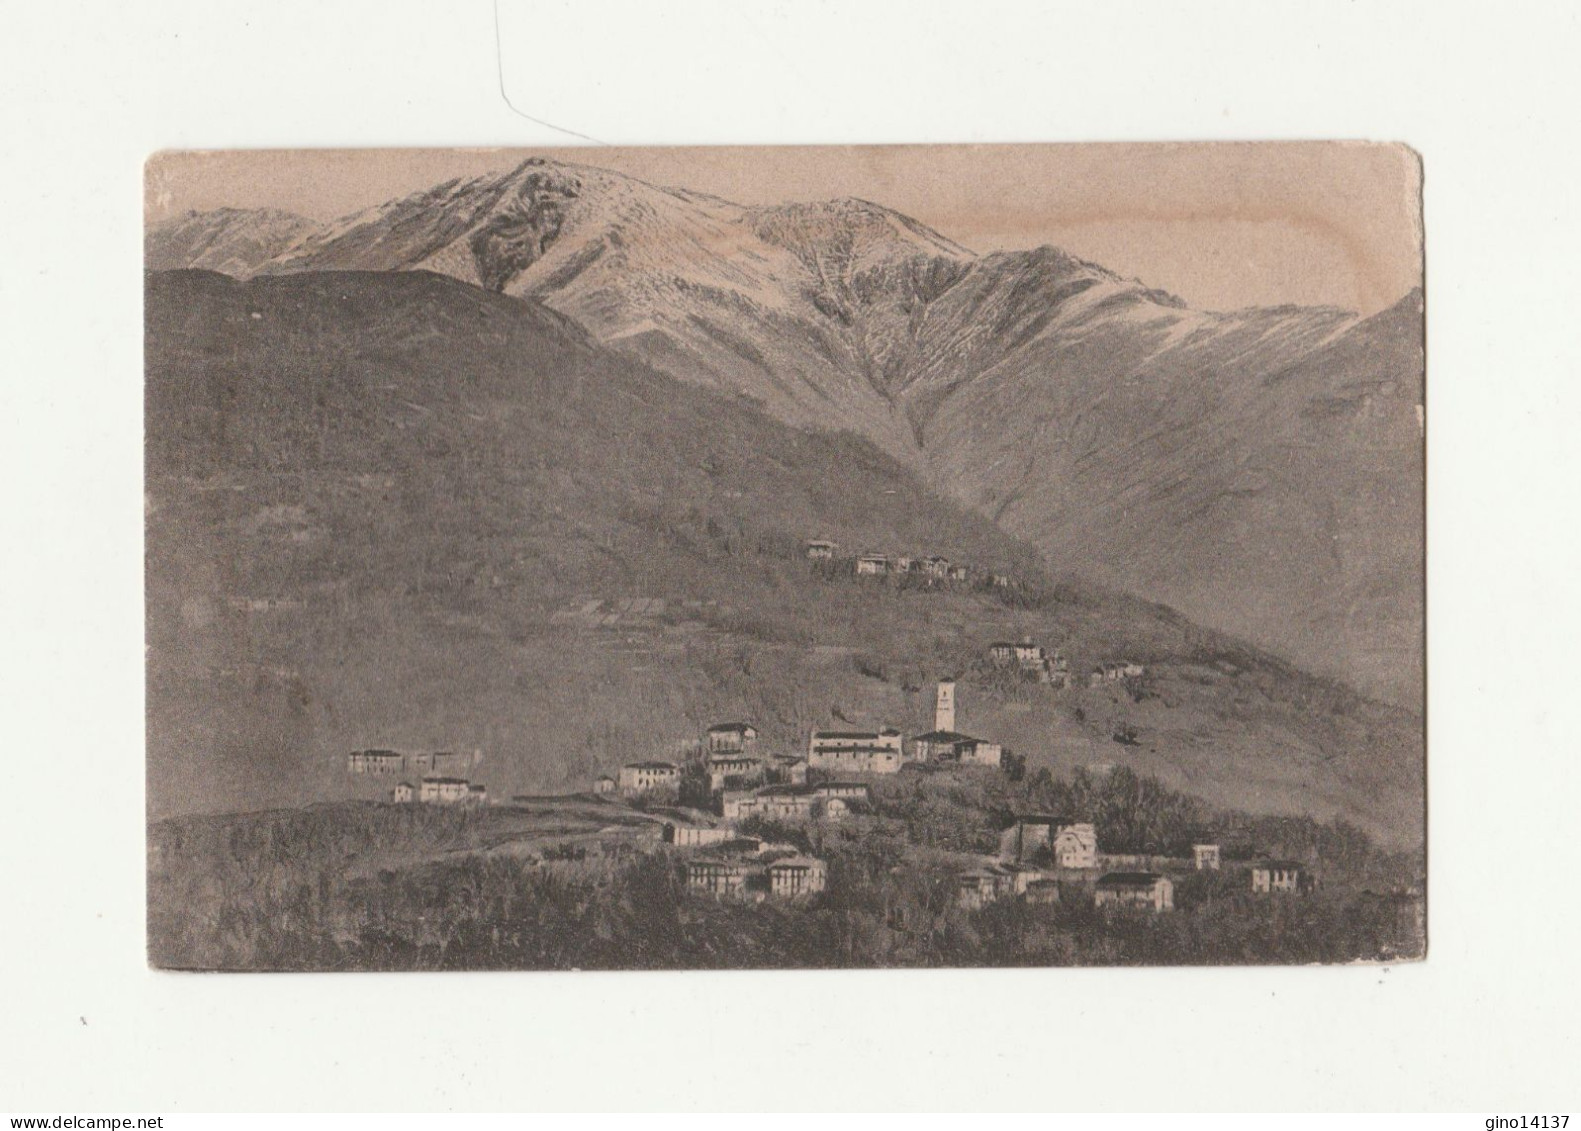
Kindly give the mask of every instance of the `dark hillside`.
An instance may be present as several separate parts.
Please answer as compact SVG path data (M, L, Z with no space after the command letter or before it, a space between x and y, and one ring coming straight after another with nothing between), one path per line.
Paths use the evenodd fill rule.
M1215 801L1267 812L1338 813L1411 844L1420 825L1420 747L1410 717L1293 670L1153 605L1043 575L1036 553L968 510L927 492L901 464L856 435L805 431L765 416L754 404L680 382L597 345L574 323L542 306L425 272L300 274L249 280L186 271L150 274L147 293L148 577L150 808L155 815L372 795L339 773L346 750L368 746L482 750L481 779L494 794L576 788L621 762L671 751L717 718L751 717L776 749L798 747L808 727L842 721L926 728L929 680L962 674L963 727L1013 745L1035 767L1122 761ZM1065 649L1077 670L1120 655L1149 664L1149 678L1131 690L1053 692L1004 684L979 666L984 644L1013 632ZM1018 578L1009 593L974 587L929 592L859 581L801 560L802 540L835 538L843 552L935 553Z

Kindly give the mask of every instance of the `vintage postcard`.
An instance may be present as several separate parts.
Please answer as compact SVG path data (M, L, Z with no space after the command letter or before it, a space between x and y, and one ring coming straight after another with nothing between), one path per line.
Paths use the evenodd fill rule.
M1355 143L811 148L170 152L146 167L146 564L149 962L199 970L647 969L1347 963L1420 958L1426 950L1424 675L1424 312L1419 163L1408 148Z

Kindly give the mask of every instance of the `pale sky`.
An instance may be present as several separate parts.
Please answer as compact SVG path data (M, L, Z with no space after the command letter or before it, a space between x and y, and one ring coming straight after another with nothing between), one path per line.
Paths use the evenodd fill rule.
M189 209L273 207L326 221L457 177L507 169L532 155L608 168L657 184L686 187L745 204L767 204L857 196L893 208L980 252L1053 245L1180 296L1196 308L1220 310L1288 303L1338 306L1368 314L1390 305L1421 281L1419 166L1410 150L1389 144L1277 143L697 148L636 148L230 151L160 154L148 164L147 216L152 222Z

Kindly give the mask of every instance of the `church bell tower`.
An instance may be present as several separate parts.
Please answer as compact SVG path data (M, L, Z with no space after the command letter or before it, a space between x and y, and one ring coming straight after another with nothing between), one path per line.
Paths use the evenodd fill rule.
M955 682L951 680L941 680L938 684L937 689L934 728L937 731L946 732L955 731Z

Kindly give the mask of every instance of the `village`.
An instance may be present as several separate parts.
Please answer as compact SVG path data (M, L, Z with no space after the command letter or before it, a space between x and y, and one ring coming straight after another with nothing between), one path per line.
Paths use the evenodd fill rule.
M700 896L741 901L794 900L815 896L830 886L830 863L796 844L764 835L764 830L857 825L874 815L874 785L881 779L909 773L997 772L1007 768L1001 744L957 730L957 682L946 678L935 685L932 729L909 737L896 727L861 730L813 729L803 750L765 750L757 726L740 720L712 724L681 760L631 761L593 780L591 794L609 804L632 807L656 818L655 847L679 855L687 889ZM976 856L957 854L955 865L956 904L969 912L1009 899L1031 904L1084 903L1107 912L1172 912L1176 880L1183 873L1240 869L1243 889L1257 896L1302 896L1315 888L1319 879L1301 862L1260 857L1230 860L1218 840L1206 830L1184 857L1104 852L1103 831L1093 823L1045 813L1024 813L997 830L997 852ZM481 763L481 752L406 753L376 748L347 755L347 773L360 776L420 775L416 784L403 780L388 791L392 803L467 806L489 805L487 788L461 775ZM990 661L1056 687L1068 685L1068 669L1063 657L1029 641L990 644ZM1133 678L1144 670L1139 664L1120 660L1102 665L1093 676L1106 681Z
M597 776L583 793L511 798L506 805L604 804L640 820L642 852L669 855L690 896L734 903L793 902L813 899L841 881L840 869L818 848L833 831L860 840L884 821L884 782L903 783L916 775L1010 775L1024 771L1026 762L997 741L969 733L959 725L958 678L942 678L933 685L931 728L910 735L892 724L866 729L813 728L795 748L766 742L752 721L721 721L671 745L668 757L629 761ZM1000 903L1092 908L1101 915L1162 915L1176 910L1176 886L1187 875L1212 873L1252 899L1301 898L1323 886L1314 864L1263 853L1233 830L1199 829L1172 854L1108 851L1107 830L1096 821L1047 812L1018 812L979 827L973 838L993 851L932 850L927 857L932 875L949 875L954 906L970 914ZM400 778L387 793L392 804L474 807L492 805L487 787L471 779L482 762L481 751L414 753L372 748L347 755L346 770L356 777ZM889 580L921 591L972 584L988 592L1015 589L1015 579L932 554L913 556L868 552L842 559L837 542L820 539L804 544L805 559L823 576ZM1146 665L1124 657L1101 660L1078 678L1064 653L1024 637L982 645L980 675L1040 686L1051 692L1129 684L1147 675ZM1423 912L1419 895L1398 895L1399 914L1413 922ZM584 622L613 616L600 607L575 611ZM616 610L633 617L655 614L649 602ZM1114 763L1095 763L1087 768L1098 776L1114 771ZM556 623L571 624L572 616L558 612Z

